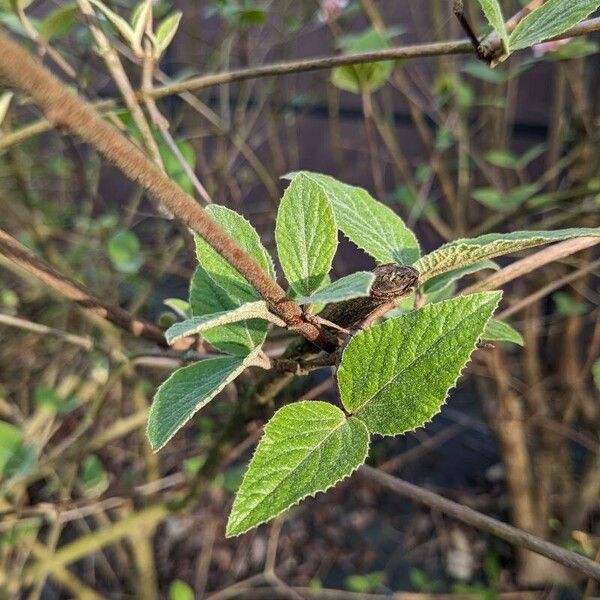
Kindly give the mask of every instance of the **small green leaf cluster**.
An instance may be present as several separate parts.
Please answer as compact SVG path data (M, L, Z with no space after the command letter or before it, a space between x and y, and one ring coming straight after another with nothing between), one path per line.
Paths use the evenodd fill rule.
M227 528L227 536L238 535L277 516L305 498L326 490L353 473L367 458L372 435L399 435L423 426L438 413L481 339L523 345L521 335L509 325L491 318L502 296L499 291L453 297L457 279L483 269L498 269L492 258L555 241L584 236L600 236L600 229L571 229L559 231L530 231L488 235L449 243L422 257L418 240L398 215L367 192L323 174L304 171L288 175L290 182L281 200L274 231L279 263L289 285L289 295L310 312L311 307L349 301L370 295L374 279L373 272L357 272L332 282L329 276L341 233L380 264L412 265L420 272L421 309L408 300L380 323L346 336L337 373L340 407L320 400L291 403L277 411L268 424L237 492ZM184 320L171 326L165 335L170 343L198 334L220 354L176 370L158 389L149 415L148 434L152 447L158 451L203 407L248 367L270 364L262 349L270 325L285 326L244 277L203 239L196 236L198 266L191 283L189 302L169 298L168 305ZM252 225L241 215L225 207L211 204L206 210L272 278L276 278L274 263Z
M129 22L107 6L100 0L90 0L91 4L102 14L118 34L127 42L138 57L142 57L144 53L142 42L145 36L150 40L153 50L153 56L157 61L162 56L172 42L177 31L183 14L181 11L176 11L164 18L155 31L147 31L147 23L154 3L143 0L133 9Z

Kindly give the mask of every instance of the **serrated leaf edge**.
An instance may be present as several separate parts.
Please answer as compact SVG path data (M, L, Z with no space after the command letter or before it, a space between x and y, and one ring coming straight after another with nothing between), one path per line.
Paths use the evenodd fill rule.
M219 360L223 358L238 358L241 362L238 368L233 371L230 376L224 380L222 384L215 391L196 403L194 410L190 412L187 419L180 425L158 446L154 447L151 441L149 429L151 418L155 410L155 400L160 391L176 374L181 368L174 371L157 389L148 413L146 429L146 436L149 441L154 453L159 451L188 423L195 414L219 394L226 386L229 383L239 376L246 368L253 365L257 360L257 356L261 348L259 347L254 350L245 358L228 355L216 358L206 359L201 362Z
M471 357L477 348L477 342L482 338L478 337L474 343L468 359L460 370L455 380L448 388L444 398L440 404L439 408L428 420L424 421L421 425L395 433L385 433L372 429L367 430L372 434L381 435L387 437L394 437L399 435L403 435L425 428L442 410L445 405L452 390L456 388L459 381L464 371L471 361ZM497 300L491 313L484 325L484 330L492 318L500 303L503 293L502 291L496 291L492 292L483 292L466 295L465 297L484 295L497 295ZM441 302L428 305L429 306L441 305L452 301L454 299L449 299ZM362 421L359 416L349 413L353 416ZM401 319L404 315L396 318ZM344 350L344 354L347 348L347 346ZM342 358L343 361L343 353Z
M289 406L295 405L310 404L315 402L337 407L344 417L344 421L335 429L328 436L334 433L340 427L351 419L355 420L361 424L367 434L367 444L364 456L359 464L355 467L346 475L339 478L323 489L315 492L305 494L292 502L275 515L254 524L236 533L229 532L229 524L233 510L233 506L227 522L225 537L230 538L239 536L261 525L266 523L288 511L293 507L298 505L307 498L313 498L321 493L325 493L342 481L352 476L365 462L370 450L370 433L366 425L362 419L353 415L348 416L339 407L325 402L312 400L313 401L302 401L287 405L277 410L273 415L271 419L282 410ZM260 444L259 441L248 464L252 462ZM263 432L263 437L266 429L267 423ZM324 439L320 445L325 441Z

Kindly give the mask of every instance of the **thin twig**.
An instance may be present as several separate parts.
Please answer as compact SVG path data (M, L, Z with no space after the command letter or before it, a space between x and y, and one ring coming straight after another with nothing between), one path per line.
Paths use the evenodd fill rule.
M417 502L443 513L480 530L488 532L517 546L522 547L547 557L565 566L576 570L592 578L600 581L600 564L578 554L566 550L522 530L516 528L424 489L403 480L399 479L368 466L363 466L359 471L364 477L377 482L389 490L402 496L408 497Z
M482 281L474 284L461 291L463 295L484 291L496 289L517 278L532 272L546 265L557 261L584 249L600 244L600 237L583 237L564 241L544 249L532 255L513 263L488 277Z
M64 297L75 302L83 308L107 320L121 328L135 335L149 340L163 347L168 347L163 331L158 327L139 318L119 307L110 305L96 297L83 286L69 279L56 271L46 263L34 255L9 234L0 229L0 253L26 271L43 282ZM186 342L185 347L190 347Z
M91 106L74 94L58 79L31 56L28 52L6 35L0 34L0 54L4 57L0 64L0 72L12 86L29 95L40 107L50 120L82 138L118 168L131 180L139 184L160 206L164 206L184 225L199 235L246 279L266 301L274 312L284 320L288 326L321 348L329 350L336 348L335 338L324 329L306 321L298 304L288 298L285 292L239 244L191 197L149 160L142 151L113 127L101 118Z

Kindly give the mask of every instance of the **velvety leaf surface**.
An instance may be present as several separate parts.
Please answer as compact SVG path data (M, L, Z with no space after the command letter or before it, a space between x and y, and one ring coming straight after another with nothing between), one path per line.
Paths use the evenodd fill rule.
M236 496L227 526L226 536L236 536L273 518L308 496L326 490L348 476L364 462L368 453L369 435L365 426L359 419L346 417L340 409L328 403L317 401L293 403L280 409L266 425L264 434L251 461L241 486Z
M310 296L300 296L295 299L299 304L314 304L321 303L325 304L339 302L351 299L368 296L375 278L374 274L370 272L360 271L339 279L332 283L321 288Z
M207 243L197 235L195 236L197 256L200 264L213 280L231 296L241 303L261 299L259 294L238 272ZM273 264L256 231L250 223L242 216L236 212L223 206L213 204L204 209L230 234L247 253L251 255L268 274L275 277Z
M516 344L522 346L524 345L524 340L521 334L517 330L507 323L496 319L491 319L488 323L481 337L482 340L491 341L498 341Z
M380 264L395 262L401 264L409 264L417 260L420 255L419 245L415 236L398 215L388 207L377 201L364 189L342 183L330 176L306 171L288 175L293 179L302 174L320 185L327 195L332 207L339 228L351 241L370 255Z
M184 321L176 323L167 330L165 334L166 339L169 344L188 336L203 332L212 328L251 319L263 319L268 321L270 316L267 305L264 301L256 301L258 302L247 303L235 309L193 317Z
M320 186L304 175L299 175L290 184L283 195L278 212L275 233L279 259L286 277L292 288L297 294L308 296L320 287L329 273L338 244L336 223L328 198Z
M587 17L600 7L600 0L548 0L520 22L509 37L509 43L511 50L526 48L563 33Z
M236 357L226 357L203 360L175 371L159 388L154 398L149 414L147 429L147 434L151 445L154 451L160 450L191 417L217 395L227 384L238 376L255 358L255 352L246 358Z
M224 325L207 330L203 332L203 338L214 347L223 352L243 357L257 347L261 346L267 334L268 324L265 320L253 319L243 322ZM243 305L244 301L236 300L224 291L202 268L198 267L191 282L190 291L190 303L193 316L201 316L234 310Z
M564 230L546 231L521 231L505 234L486 234L476 238L462 239L445 244L429 254L424 256L413 265L421 272L421 282L424 282L438 275L476 263L481 261L531 248L552 242L587 236L600 237L600 228L573 228Z
M437 414L476 346L501 297L501 292L488 292L459 297L431 305L356 334L345 349L338 372L338 381L342 402L347 411L363 420L371 432L386 435L396 435L422 426Z

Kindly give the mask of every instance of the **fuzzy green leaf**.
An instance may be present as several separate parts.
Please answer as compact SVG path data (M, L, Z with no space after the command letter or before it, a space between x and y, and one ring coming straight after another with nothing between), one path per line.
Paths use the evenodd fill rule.
M559 35L577 24L600 7L600 0L547 0L545 3L521 20L509 37L509 43L511 50L516 50L526 48Z
M475 238L457 240L443 245L436 250L418 260L414 265L421 272L421 282L424 282L438 275L478 262L511 253L558 241L587 236L600 237L600 228L574 228L554 231L521 231L505 234L488 234Z
M409 264L417 260L420 255L419 244L413 232L406 226L401 218L388 207L377 201L364 189L342 183L330 176L306 171L290 174L286 177L293 179L302 174L321 186L331 203L339 229L355 244L366 252L381 264L393 262L401 264Z
M386 322L355 335L344 351L338 373L338 381L342 402L347 411L364 421L370 432L386 435L396 435L421 427L440 411L449 391L454 385L476 346L501 297L501 292L488 292L464 296L426 306L420 310Z
M260 296L241 274L222 257L202 238L197 235L195 237L197 255L200 265L216 283L235 299L244 302L260 300ZM211 217L221 225L238 243L247 253L251 255L268 274L274 278L275 274L273 264L256 231L244 217L234 211L223 206L213 204L205 208Z
M339 408L325 402L309 401L288 405L277 411L267 425L235 499L225 533L229 537L239 535L260 524L270 520L308 496L326 490L348 476L364 462L368 453L369 435L365 425L357 418L347 418Z
M172 344L176 341L188 336L198 334L217 327L251 319L260 319L268 321L274 318L268 310L267 304L263 301L258 301L251 303L247 303L235 309L193 317L182 322L176 323L169 328L165 334L167 343Z
M496 271L500 269L499 265L493 261L482 261L437 276L428 280L424 287L425 293L432 294L440 292L448 288L463 277L484 270L492 269Z
M333 212L326 194L320 186L304 175L299 175L290 184L284 194L279 207L275 232L279 259L285 275L293 290L300 295L309 296L323 284L330 270L337 247L337 227Z
M504 18L500 4L498 0L478 0L487 19L498 35L504 47L505 52L509 52L509 40Z
M496 319L491 319L488 323L481 337L482 340L491 341L498 341L516 344L522 346L524 345L524 340L521 334L517 330L507 323Z
M339 279L332 283L321 288L309 297L303 296L296 297L295 300L300 304L328 304L363 297L369 296L372 285L375 279L374 274L370 272L360 271Z
M159 388L156 393L149 414L147 429L148 438L154 451L160 450L191 418L198 411L217 395L228 383L232 381L248 366L256 359L256 351L245 358L237 357L228 357L207 359L179 369L172 374Z
M164 19L159 26L155 34L157 49L157 56L162 55L171 43L178 29L183 13L180 11L176 11Z
M254 349L262 345L266 337L268 326L266 320L252 319L243 322L224 325L203 332L203 338L214 347L224 352L238 356L245 356ZM194 274L190 288L190 305L193 316L201 316L234 310L242 306L244 302L233 298L219 286L214 281L200 266Z
M126 41L130 44L134 43L135 34L128 22L115 12L110 9L104 4L98 0L90 0L91 3L103 14L113 27L122 37Z

